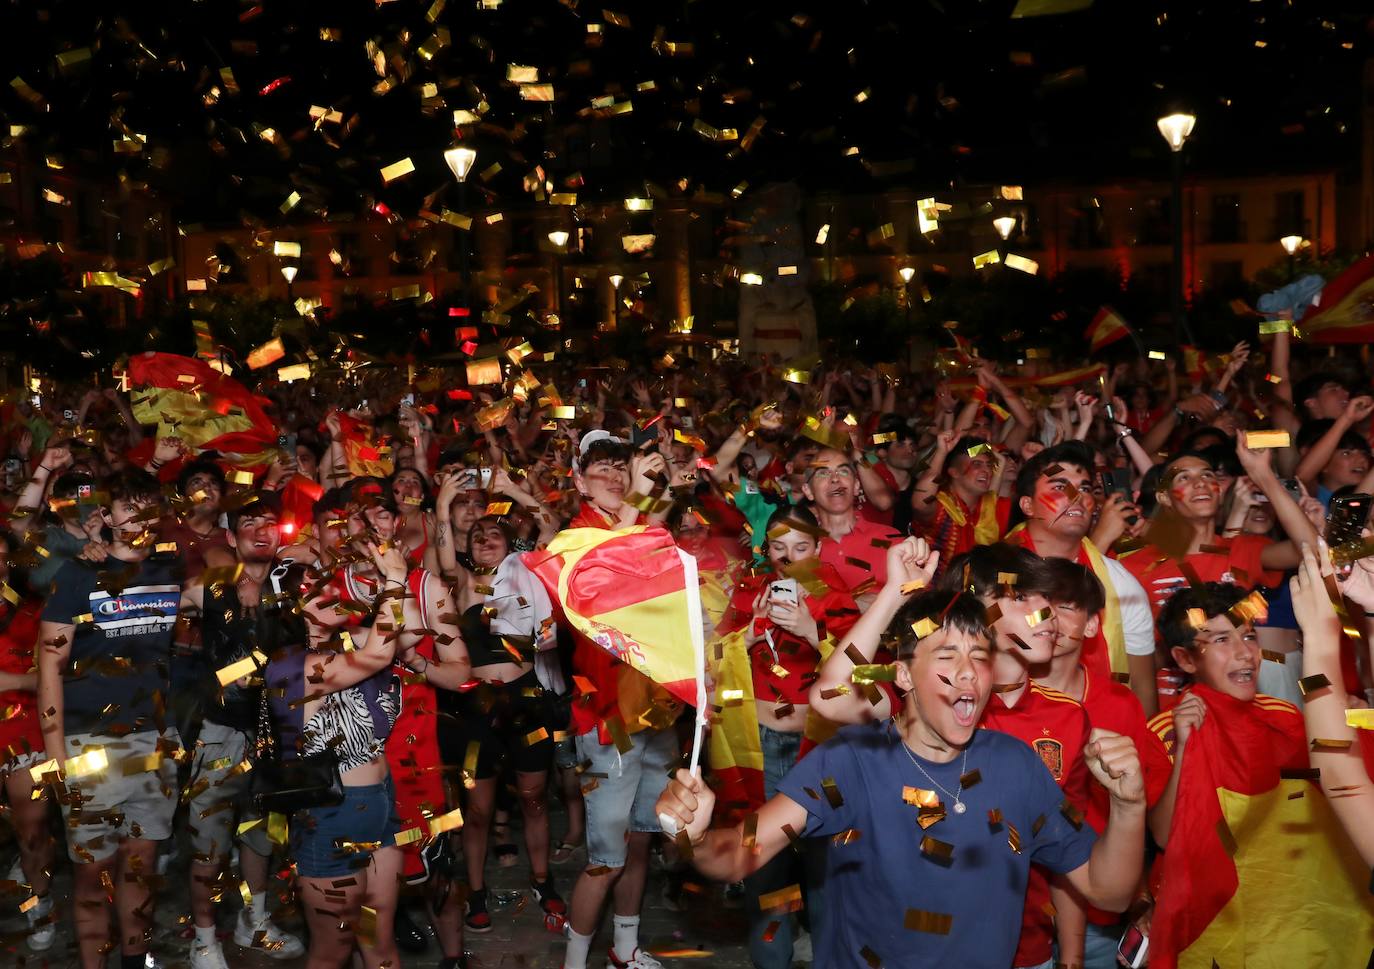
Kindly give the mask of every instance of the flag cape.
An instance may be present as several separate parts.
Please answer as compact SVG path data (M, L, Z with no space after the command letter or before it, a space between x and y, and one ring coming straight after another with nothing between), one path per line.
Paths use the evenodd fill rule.
M1299 322L1301 337L1305 342L1323 344L1352 343L1366 343L1374 341L1374 254L1356 262L1343 273L1325 285L1320 293L1320 306L1310 306Z
M562 608L567 621L595 644L638 671L687 704L698 706L696 646L693 639L702 637L702 612L694 559L678 550L669 532L660 526L634 526L625 529L573 528L562 530L544 551L525 553L522 559Z
M373 427L339 410L338 415L341 434L349 475L353 477L389 477L393 471L393 461L373 443Z
M1105 375L1107 369L1105 364L1099 363L1040 376L1026 376L1004 377L1003 382L1014 388L1025 388L1029 387L1052 388L1068 386L1093 380ZM950 389L956 391L971 391L978 386L973 378L959 378L948 382Z
M1112 308L1103 305L1085 330L1084 337L1090 340L1090 353L1095 353L1104 347L1129 336L1132 332L1124 319Z
M1368 891L1368 869L1363 868L1315 782L1283 777L1284 769L1306 764L1306 738L1301 714L1290 704L1264 695L1246 704L1200 685L1192 687L1207 704L1207 717L1187 745L1150 935L1151 969L1211 969L1212 965L1268 969L1297 966L1363 967L1374 944L1374 902ZM1170 713L1151 721L1157 732Z
M131 357L127 369L133 414L140 423L158 425L157 437L176 436L197 452L218 451L231 463L241 466L265 465L274 458L278 431L259 399L238 382L207 365L204 361L166 353L145 353Z

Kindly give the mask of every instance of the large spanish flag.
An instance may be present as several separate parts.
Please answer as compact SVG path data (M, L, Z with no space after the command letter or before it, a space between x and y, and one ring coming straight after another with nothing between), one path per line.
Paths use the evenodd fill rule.
M142 424L158 424L157 436L176 436L195 451L217 451L230 463L245 467L268 464L275 455L277 429L260 400L237 381L210 367L206 362L169 353L147 352L130 358L127 371L134 416Z
M1374 900L1368 892L1369 874L1344 835L1318 785L1305 777L1307 743L1301 714L1289 703L1262 695L1248 704L1197 684L1192 689L1208 706L1204 722L1187 744L1150 934L1151 969L1210 969L1214 966L1277 969L1305 966L1359 969L1367 964L1374 941ZM1150 726L1169 743L1172 711L1157 716Z
M1120 315L1110 307L1103 305L1085 330L1084 337L1090 340L1090 353L1095 353L1104 347L1131 335L1130 327Z
M545 550L523 554L523 560L562 607L566 619L593 642L643 674L686 704L697 706L704 654L701 605L695 558L679 550L669 532L660 526L634 526L624 529L572 528L561 531Z
M350 477L388 477L393 473L394 463L388 452L384 453L374 441L374 430L371 425L340 410L338 414L342 443L347 464L347 470Z
M1320 295L1320 305L1311 305L1303 316L1298 327L1304 342L1323 344L1352 343L1366 343L1374 341L1374 254L1360 260L1322 288Z

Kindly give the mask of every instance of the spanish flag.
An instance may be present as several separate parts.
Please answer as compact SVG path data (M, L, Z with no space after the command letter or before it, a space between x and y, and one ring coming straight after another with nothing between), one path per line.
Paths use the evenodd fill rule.
M670 533L660 526L634 526L624 529L572 528L561 531L545 550L523 554L523 561L561 605L565 616L572 626L601 648L655 682L679 700L696 707L699 703L698 689L704 673L703 618L695 559L678 549Z
M1307 742L1301 713L1290 703L1262 695L1247 703L1200 685L1192 686L1207 706L1206 718L1186 746L1171 831L1158 874L1157 905L1150 932L1151 969L1210 969L1214 966L1253 969L1289 969L1296 966L1365 967L1374 944L1374 901L1368 890L1369 877L1307 769ZM1151 720L1151 727L1172 750L1171 710Z
M266 465L276 456L277 428L264 409L263 402L238 382L207 365L204 361L167 353L149 352L131 357L126 370L134 416L141 424L158 424L157 437L178 437L196 452L217 451L230 463L243 467Z
M349 475L353 477L387 477L393 473L394 464L388 452L384 453L374 441L372 426L343 412L338 411L341 436Z
M1325 285L1320 294L1320 305L1311 305L1298 324L1304 342L1320 344L1367 343L1374 341L1374 255L1369 255L1355 263L1343 273Z
M1130 327L1112 307L1102 306L1092 320L1083 335L1090 340L1090 353L1095 353L1106 346L1125 338L1131 334Z

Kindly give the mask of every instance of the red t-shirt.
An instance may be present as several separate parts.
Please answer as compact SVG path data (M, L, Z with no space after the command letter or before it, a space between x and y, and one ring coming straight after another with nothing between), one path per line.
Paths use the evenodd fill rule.
M840 539L826 538L821 541L819 559L826 565L835 570L844 586L855 597L877 591L886 581L886 554L889 546L902 540L902 536L892 528L866 520L856 513L853 530Z
M43 751L44 743L36 707L36 693L32 691L12 690L0 692L0 756L7 760L30 751ZM35 670L35 652L43 603L38 600L26 600L14 609L12 617L0 635L0 671L13 674L26 674Z
M1145 787L1147 805L1153 807L1166 789L1171 773L1172 766L1167 750L1156 735L1150 730L1140 702L1129 688L1109 678L1099 677L1084 666L1084 692L1082 702L1092 727L1105 729L1129 738L1134 742L1140 759ZM1100 835L1105 829L1110 808L1110 794L1101 784L1093 783L1089 787L1090 797L1086 813L1088 822ZM1113 925L1120 921L1120 915L1087 906L1088 921L1101 925Z
M860 516L870 522L890 527L894 526L894 508L883 510L876 508L871 502L865 501L858 509ZM884 480L894 494L899 496L901 489L891 471L883 461L879 461L871 467L875 473Z
M821 654L809 642L763 618L759 621L761 628L771 634L772 648L766 639L759 640L749 651L755 699L784 704L804 705L808 703L808 691L815 677ZM859 612L852 596L844 590L833 571L822 564L815 577L829 587L823 596L813 596L803 590L803 601L816 622L821 639L830 634L838 641L844 637L857 620ZM754 600L768 583L780 577L771 572L746 578L736 585L729 609L721 621L720 632L727 633L742 629L751 621ZM781 676L773 670L778 665L786 672Z
M938 499L935 515L924 521L913 519L913 533L925 538L935 550L941 552L937 575L941 575L955 557L971 550L977 543L977 529L984 502L990 498L995 502L995 516L997 527L996 541L1006 534L1012 509L1012 499L985 494L974 508L970 508L954 492L942 491L947 498L952 499L964 520L961 525Z
M1266 570L1260 563L1261 552L1274 540L1262 535L1244 534L1229 538L1218 536L1201 551L1187 555L1183 561L1195 571L1199 581L1231 583L1248 588L1258 586L1275 587L1282 578L1280 573ZM1153 615L1157 618L1162 607L1170 596L1189 581L1177 561L1166 557L1155 546L1146 546L1119 559L1146 590Z
M1044 762L1072 805L1085 813L1090 803L1090 787L1093 782L1082 753L1090 732L1088 715L1080 703L1064 694L1031 683L1014 707L1008 707L1000 694L992 694L984 711L981 726L1016 736L1032 747ZM1048 881L1042 869L1032 866L1028 882L1021 936L1012 966L1038 966L1051 958L1054 935L1053 919L1048 910L1049 896Z

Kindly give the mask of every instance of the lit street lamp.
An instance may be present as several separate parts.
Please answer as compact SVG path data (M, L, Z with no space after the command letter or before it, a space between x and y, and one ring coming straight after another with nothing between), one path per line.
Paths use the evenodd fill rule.
M547 238L554 249L553 256L554 270L555 308L561 324L562 316L562 281L561 258L570 236L569 232L562 230L554 230L547 233Z
M1289 235L1283 237L1279 240L1280 244L1288 256L1289 276L1290 283L1295 275L1295 256L1297 251L1301 248L1305 241L1300 235Z
M908 332L910 330L911 318L911 306L910 289L909 284L915 273L914 267L908 266L903 266L897 271L904 284L904 296L906 307L906 320Z
M466 179L476 161L476 150L460 145L448 149L443 152L444 159L458 184L458 205L462 214L467 215ZM461 297L463 307L467 307L470 285L468 239L471 228L466 231L459 230L459 267L462 280Z
M293 284L298 272L298 267L294 265L284 265L280 267L280 271L287 283L288 289L288 301L294 303Z
M1157 125L1160 133L1169 145L1172 156L1172 196L1171 200L1172 244L1171 312L1176 338L1185 339L1188 344L1195 344L1185 313L1184 303L1183 254L1183 160L1182 149L1194 128L1196 120L1195 116L1181 112L1158 118Z
M609 275L608 279L613 288L613 311L614 315L613 320L615 329L617 332L619 328L620 312L620 303L619 290L624 279L623 275L617 273Z
M993 220L993 224L1003 241L1007 241L1017 225L1017 219L1012 216L1003 216Z

